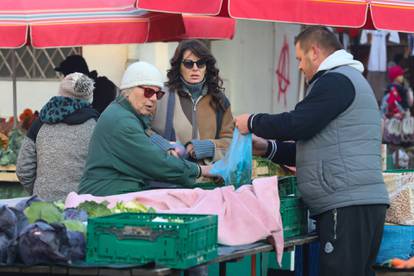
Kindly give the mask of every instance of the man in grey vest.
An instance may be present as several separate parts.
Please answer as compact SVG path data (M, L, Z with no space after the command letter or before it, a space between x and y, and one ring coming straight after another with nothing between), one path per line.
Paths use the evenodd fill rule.
M371 267L375 260L381 241L386 210L389 200L382 174L380 153L381 133L380 115L373 91L363 76L363 65L344 50L335 35L325 27L313 26L302 31L295 39L296 56L299 63L299 68L305 75L308 85L305 98L295 106L293 111L276 114L244 114L236 117L235 122L241 133L251 132L255 135L253 141L254 153L268 158L277 163L291 165L296 165L298 188L305 202L309 208L311 217L316 218L316 226L321 245L320 256L320 275L375 275Z

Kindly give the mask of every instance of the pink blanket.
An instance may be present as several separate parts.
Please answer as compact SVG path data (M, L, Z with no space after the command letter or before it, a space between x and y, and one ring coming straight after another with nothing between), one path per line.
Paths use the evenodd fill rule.
M265 177L253 180L252 185L243 185L239 189L235 190L233 186L227 186L210 190L205 190L197 188L193 189L167 189L151 190L125 194L102 197L98 197L87 194L79 195L73 192L67 196L65 204L66 208L78 206L83 201L91 201L101 202L105 200L109 202L109 208L115 206L116 202L122 201L126 202L135 199L147 206L153 207L158 212L204 214L214 214L218 215L218 242L225 245L240 245L249 244L266 238L272 236L275 242L278 262L281 262L282 255L284 246L283 241L283 229L282 222L279 210L280 206L277 182L277 177Z

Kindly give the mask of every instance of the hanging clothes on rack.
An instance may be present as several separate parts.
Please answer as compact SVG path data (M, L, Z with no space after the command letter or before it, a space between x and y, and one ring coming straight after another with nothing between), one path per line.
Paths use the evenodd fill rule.
M407 33L408 46L409 50L409 54L410 56L414 56L414 34L410 33L408 35Z
M360 43L362 44L371 43L370 52L368 62L368 70L367 79L371 85L374 91L377 101L380 102L383 96L388 80L386 75L387 67L387 38L388 36L388 41L399 44L400 40L398 32L393 31L373 30L363 30L361 34ZM369 41L369 35L371 39Z

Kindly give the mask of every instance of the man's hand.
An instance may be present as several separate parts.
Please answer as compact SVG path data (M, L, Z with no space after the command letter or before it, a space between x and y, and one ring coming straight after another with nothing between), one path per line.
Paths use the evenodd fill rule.
M253 154L253 155L260 156L264 156L267 150L268 146L268 141L265 139L260 137L253 134L252 136Z
M235 117L234 121L236 126L239 130L241 134L247 134L250 132L248 128L248 120L251 114L243 114L236 117Z

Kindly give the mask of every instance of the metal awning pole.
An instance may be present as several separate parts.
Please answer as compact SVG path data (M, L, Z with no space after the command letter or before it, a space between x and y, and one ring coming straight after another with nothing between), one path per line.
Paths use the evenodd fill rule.
M16 128L18 120L17 113L17 89L16 82L17 84L16 73L17 62L16 57L16 52L13 48L12 53L12 74L13 92L13 115L14 117L13 128Z

